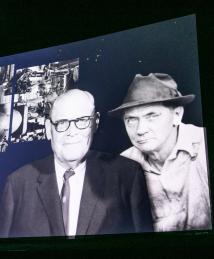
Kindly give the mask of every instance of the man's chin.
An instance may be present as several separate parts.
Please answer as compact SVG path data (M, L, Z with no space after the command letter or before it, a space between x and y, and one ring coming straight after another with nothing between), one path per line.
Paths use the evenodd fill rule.
M65 161L72 162L77 161L81 161L85 155L85 153L72 150L72 152L64 152L63 157Z
M151 152L155 149L154 145L153 145L149 143L145 143L141 144L140 145L138 144L134 146L140 150L140 151L144 153Z
M70 142L68 142L63 144L64 148L74 148L79 145L81 145L81 141L77 140L74 141Z

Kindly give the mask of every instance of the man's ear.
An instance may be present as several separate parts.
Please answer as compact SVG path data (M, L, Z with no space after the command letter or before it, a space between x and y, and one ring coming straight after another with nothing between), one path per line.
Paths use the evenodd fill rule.
M177 106L179 107L174 108L174 116L173 125L176 126L180 125L181 122L183 117L184 112L184 108L181 106Z
M100 119L100 113L98 112L96 112L95 117L94 129L94 133L96 131L99 125Z
M49 140L50 140L52 135L51 132L51 123L49 119L46 119L45 122L46 138Z

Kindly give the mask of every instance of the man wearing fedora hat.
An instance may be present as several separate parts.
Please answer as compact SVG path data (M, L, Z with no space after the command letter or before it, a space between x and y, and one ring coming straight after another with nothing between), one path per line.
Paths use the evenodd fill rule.
M211 218L206 151L203 128L188 124L182 123L182 119L185 105L193 101L196 96L190 95L183 96L177 89L177 85L173 78L167 74L155 73L150 73L147 77L137 74L131 84L122 105L108 113L123 118L127 133L133 145L132 147L124 151L121 155L139 162L144 170L151 200L154 223L154 227L156 231L173 231L188 230L211 229Z

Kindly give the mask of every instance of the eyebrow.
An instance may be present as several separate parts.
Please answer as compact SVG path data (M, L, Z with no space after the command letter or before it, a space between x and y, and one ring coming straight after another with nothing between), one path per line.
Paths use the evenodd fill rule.
M155 114L159 114L161 112L155 112L151 111L153 112L149 112L142 116L144 117Z
M130 119L134 118L138 118L139 116L125 115L124 114L124 119L129 119L132 118Z
M124 119L132 118L136 118L149 116L155 114L160 114L160 112L153 111L149 112L141 116L135 115L137 116L125 114L124 117Z
M86 118L91 117L95 117L95 114L91 114L93 115L86 115L79 117L77 117L73 119L64 118L56 120L55 122L66 121L73 121ZM52 122L54 121L50 118L48 118L52 120Z

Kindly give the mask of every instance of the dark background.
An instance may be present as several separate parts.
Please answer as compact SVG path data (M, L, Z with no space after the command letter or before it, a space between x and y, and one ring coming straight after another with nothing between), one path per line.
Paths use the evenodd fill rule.
M9 0L0 3L0 56L9 55L30 50L39 49L111 33L165 20L195 13L197 22L198 44L200 75L204 126L207 128L211 181L212 187L214 182L212 174L214 165L212 165L214 153L214 144L213 137L214 133L213 102L213 81L214 77L213 73L214 19L214 10L208 2L196 1L191 5L180 1L179 4L167 3L166 4L149 1L151 6L142 1L126 3L121 1L112 3L107 1L98 4L90 1L58 1L57 3L49 1L15 1ZM187 233L167 233L117 236L109 237L89 237L83 240L45 239L31 239L1 240L0 245L0 251L8 256L26 256L29 254L37 254L41 252L45 257L47 253L52 255L52 257L60 257L73 255L74 258L95 257L113 257L117 258L126 257L140 258L143 256L159 258L170 257L185 257L190 258L194 255L206 256L208 251L212 251L214 240L213 232L189 232Z

